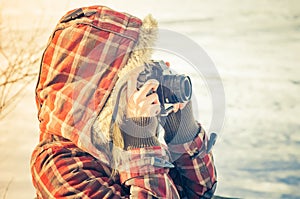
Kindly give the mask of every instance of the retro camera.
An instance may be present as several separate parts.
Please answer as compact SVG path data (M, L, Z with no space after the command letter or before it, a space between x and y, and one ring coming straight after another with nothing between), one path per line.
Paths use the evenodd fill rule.
M192 91L192 85L189 76L182 75L176 74L172 74L172 72L167 66L164 61L154 61L145 65L145 69L139 74L137 81L137 89L144 85L145 82L150 79L155 79L159 82L159 86L156 92L158 95L161 106L161 115L163 116L167 115L171 112L173 108L172 104L185 102L191 99ZM152 92L148 93L151 94Z

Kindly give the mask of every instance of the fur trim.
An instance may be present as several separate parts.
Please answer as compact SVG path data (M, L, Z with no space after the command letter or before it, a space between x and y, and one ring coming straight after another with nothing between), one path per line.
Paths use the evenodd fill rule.
M110 128L110 124L112 117L112 112L114 108L116 97L118 93L121 88L128 80L129 75L128 74L149 62L151 59L153 47L158 34L157 23L155 19L153 19L151 15L148 15L143 21L140 31L139 38L137 43L130 55L126 65L117 73L119 78L113 90L111 95L102 110L93 126L94 135L93 135L96 146L104 145L108 145L109 141L111 141ZM122 149L124 144L122 136L120 132L115 125L113 128L113 142L119 149L114 150L113 155L115 160L120 158L114 157L119 155L120 149ZM120 101L120 105L116 122L116 125L120 124L120 121L124 113L126 106L126 95L122 95ZM126 92L126 86L125 88L122 92Z

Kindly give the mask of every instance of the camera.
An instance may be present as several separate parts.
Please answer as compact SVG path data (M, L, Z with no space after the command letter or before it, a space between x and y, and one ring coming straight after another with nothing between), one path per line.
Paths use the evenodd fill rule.
M169 112L172 111L172 104L179 103L183 103L191 99L192 91L192 86L191 81L189 76L176 74L172 74L172 72L165 63L164 61L153 61L146 64L144 69L139 75L137 79L137 89L143 86L146 81L150 79L155 79L159 82L159 86L156 92L158 95L161 106L161 115L168 115ZM152 94L151 90L149 94ZM171 105L168 108L167 105Z

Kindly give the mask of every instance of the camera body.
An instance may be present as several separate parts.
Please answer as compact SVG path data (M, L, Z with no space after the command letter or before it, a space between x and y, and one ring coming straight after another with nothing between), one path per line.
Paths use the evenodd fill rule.
M172 111L172 104L183 103L191 99L192 93L192 85L189 76L182 75L176 74L172 74L172 72L165 63L164 61L154 61L145 65L145 69L140 73L137 79L137 89L144 85L145 82L150 79L155 79L159 82L159 86L156 92L158 95L161 106L161 115L167 115L169 111ZM151 94L152 92L148 93ZM169 107L166 106L169 105Z

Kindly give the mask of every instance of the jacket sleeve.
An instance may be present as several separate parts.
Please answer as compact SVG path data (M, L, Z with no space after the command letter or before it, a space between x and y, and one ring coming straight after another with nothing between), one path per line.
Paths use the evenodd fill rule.
M31 161L31 170L33 183L36 189L37 198L66 198L64 197L73 198L125 198L125 194L120 184L110 178L111 169L107 165L103 164L92 156L76 147L74 144L69 141L57 141L44 144L41 144L34 150Z
M117 170L119 171L121 183L129 189L130 195L133 198L170 198L175 199L180 197L172 180L168 174L170 168L175 166L169 162L170 157L165 145L161 145L156 136L158 125L158 119L155 117L142 117L140 118L124 118L120 126L120 128L124 141L124 150L118 151L121 156L116 163Z
M170 175L175 183L178 190L181 198L212 198L217 185L216 172L212 152L207 153L207 149L208 141L207 136L203 128L200 128L200 131L196 137L190 142L183 144L173 145L169 144L168 148L171 154L175 168L170 170Z
M31 161L31 168L33 183L36 189L38 198L114 198L179 198L176 188L172 180L167 173L173 165L165 160L166 154L164 149L160 146L145 148L141 148L128 151L129 155L130 163L121 165L123 169L115 178L110 178L112 170L108 165L102 163L89 154L81 150L71 142L67 140L60 140L54 142L42 143L34 150Z
M123 182L125 186L130 187L130 195L134 198L170 198L174 199L179 198L178 192L172 179L168 174L169 172L169 168L173 168L175 166L168 161L169 157L166 150L161 146L154 146L150 147L132 149L127 151L129 159L119 166L121 184Z

